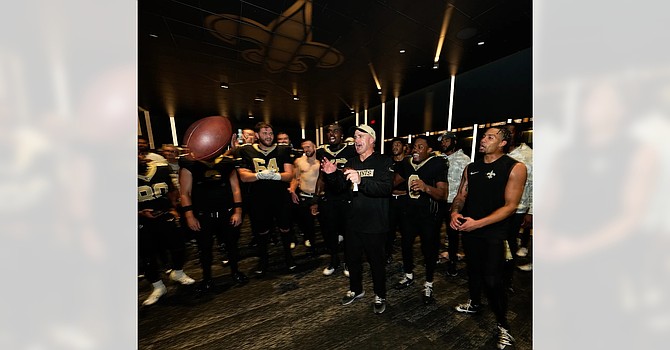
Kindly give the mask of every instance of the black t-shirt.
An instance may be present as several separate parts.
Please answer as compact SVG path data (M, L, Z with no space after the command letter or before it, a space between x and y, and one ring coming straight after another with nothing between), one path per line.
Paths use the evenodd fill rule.
M192 187L191 192L192 206L196 209L202 211L223 211L231 208L233 201L232 192L229 179L231 172L235 171L233 158L229 157L220 156L211 162L194 160L189 158L183 157L179 159L180 167L189 170L192 175Z

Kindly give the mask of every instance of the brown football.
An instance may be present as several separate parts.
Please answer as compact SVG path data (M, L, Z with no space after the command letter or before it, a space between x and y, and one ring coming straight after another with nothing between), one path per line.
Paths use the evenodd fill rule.
M212 116L200 119L191 124L184 134L183 142L188 148L191 157L198 160L206 160L220 155L231 140L232 134L232 125L227 117L217 116Z

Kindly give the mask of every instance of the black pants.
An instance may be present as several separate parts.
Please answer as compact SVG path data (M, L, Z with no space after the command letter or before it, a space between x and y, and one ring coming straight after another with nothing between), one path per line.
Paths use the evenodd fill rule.
M338 255L338 236L341 235L345 237L345 233L347 212L349 204L346 200L340 200L329 198L325 198L319 202L319 206L321 229L326 245L331 256L331 266L336 267L341 263ZM346 253L345 256L345 263L349 263L347 260ZM347 242L345 238L345 253Z
M311 213L311 205L316 203L316 197L308 197L298 194L299 204L295 205L294 215L296 223L304 235L304 239L310 241L313 247L315 244L315 222L314 224L315 217Z
M506 317L507 307L507 297L503 282L503 270L505 259L504 239L475 237L467 233L463 233L463 242L467 266L469 291L472 304L481 305L481 296L482 290L486 293L490 306L496 317L497 321L505 328L509 328Z
M412 273L415 266L414 264L413 247L416 236L420 236L421 248L426 268L426 281L432 282L437 261L439 249L439 230L438 226L441 222L435 214L431 214L429 208L424 208L408 205L403 212L402 227L401 233L402 243L403 269L405 273Z
M250 213L251 227L258 240L258 252L261 268L265 270L268 266L269 258L268 246L271 235L275 227L279 228L283 247L285 263L289 266L293 264L293 258L289 244L293 241L293 235L290 227L291 205L290 194L285 190L275 193L270 193L254 192L250 197Z
M389 230L386 241L385 249L387 257L391 256L393 252L393 247L396 237L396 231L399 227L401 230L401 219L402 213L405 203L406 195L399 195L397 196L393 195L390 197L389 210Z
M374 293L381 298L386 298L385 257L384 249L387 232L373 233L364 233L353 231L347 233L345 240L347 244L345 248L350 275L350 290L358 294L363 291L362 274L363 254L364 252L370 265L373 282Z
M443 216L444 216L446 223L446 233L448 241L448 246L449 264L455 264L458 260L457 256L459 247L460 236L460 232L450 227L451 215L451 207L452 203L446 203L446 209Z
M220 233L220 237L222 237L227 248L229 261L232 273L237 273L239 257L238 244L240 233L239 227L233 227L230 223L231 211L212 212L198 212L195 217L200 221L201 230L194 233L198 245L199 253L199 258L203 275L203 280L207 281L211 280L211 267L213 260L213 255L212 251L215 233Z
M143 265L146 278L153 283L160 280L158 259L162 252L169 251L171 256L171 268L175 270L182 270L185 259L185 249L184 240L177 225L176 219L170 214L167 214L155 219L143 218L139 220L138 237L138 251L140 255L140 261Z

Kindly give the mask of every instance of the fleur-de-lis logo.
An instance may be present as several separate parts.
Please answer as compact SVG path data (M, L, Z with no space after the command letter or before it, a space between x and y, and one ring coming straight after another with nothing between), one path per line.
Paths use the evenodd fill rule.
M329 45L312 41L312 0L298 0L276 19L266 26L251 19L230 14L209 15L205 20L205 26L215 31L213 35L230 44L237 44L237 38L243 38L258 44L258 48L242 51L243 58L252 63L262 64L270 73L278 73L286 70L293 73L301 73L306 71L308 67L304 59L311 59L315 61L318 68L332 68L341 64L344 59L343 55L337 50Z
M492 169L491 171L486 174L489 179L492 179L495 175L496 177L496 175Z

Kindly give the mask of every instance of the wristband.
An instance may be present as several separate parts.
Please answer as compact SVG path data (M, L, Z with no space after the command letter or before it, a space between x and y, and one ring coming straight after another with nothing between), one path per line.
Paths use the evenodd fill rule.
M193 211L193 209L192 205L186 205L188 206L183 206L182 209L182 213L185 213L189 211Z
M235 202L232 207L235 208L242 208L242 202Z

